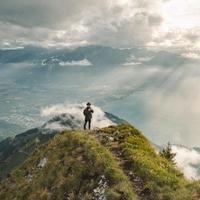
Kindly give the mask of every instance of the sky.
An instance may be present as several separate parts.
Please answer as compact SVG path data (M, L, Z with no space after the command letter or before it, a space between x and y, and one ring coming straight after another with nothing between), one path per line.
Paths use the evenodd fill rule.
M134 46L149 46L181 48L191 49L194 51L198 50L200 46L200 4L198 0L116 0L55 0L4 0L0 0L0 48L9 48L31 44L46 46L75 46L91 44L97 44L115 47L126 48Z

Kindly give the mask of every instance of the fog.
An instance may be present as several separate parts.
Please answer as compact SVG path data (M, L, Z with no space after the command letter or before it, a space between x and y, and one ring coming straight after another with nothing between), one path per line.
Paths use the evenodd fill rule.
M190 149L182 146L174 146L176 145L172 146L172 150L175 154L176 152L176 156L175 160L179 169L184 173L185 177L189 179L193 179L197 180L200 179L200 173L199 169L200 163L200 153L194 149Z
M83 110L85 107L87 102L83 102L85 103L75 104L61 104L53 105L49 107L46 107L42 108L41 113L42 116L47 117L52 117L65 113L73 116L76 120L77 121L84 121ZM100 108L94 105L92 105L92 108L94 111L92 119L92 128L101 128L109 126L114 124L112 121L105 116L105 112ZM83 123L80 124L76 126L82 128ZM57 126L56 129L58 128ZM55 127L54 128L55 130Z
M12 129L6 128L9 126L0 126L0 132L1 136L16 134L20 132L39 125L47 120L49 117L41 115L41 109L59 104L72 104L90 101L104 110L112 113L132 123L141 130L152 141L157 144L165 144L168 142L190 146L199 146L200 136L200 109L199 105L200 99L200 69L197 63L180 64L176 64L169 66L154 64L148 64L147 58L140 58L140 64L138 61L130 60L123 64L109 66L103 65L88 64L89 62L66 62L66 65L41 65L30 63L4 64L0 64L0 110L1 114L0 119L3 124L9 123ZM172 59L167 62L174 62Z

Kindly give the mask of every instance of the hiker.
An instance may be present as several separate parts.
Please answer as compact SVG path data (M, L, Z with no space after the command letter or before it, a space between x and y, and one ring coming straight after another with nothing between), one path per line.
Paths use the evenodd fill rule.
M94 113L93 109L91 107L91 103L88 102L86 105L87 106L84 110L83 113L85 117L84 128L84 130L86 130L86 126L88 122L88 125L89 131L91 127L92 113Z

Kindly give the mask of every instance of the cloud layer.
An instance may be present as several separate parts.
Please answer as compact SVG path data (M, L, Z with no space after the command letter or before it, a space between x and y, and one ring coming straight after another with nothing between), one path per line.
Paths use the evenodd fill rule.
M171 4L172 1L160 0L146 1L148 0L104 0L98 1L87 0L77 1L71 0L45 1L9 0L0 2L0 23L1 27L0 34L0 47L7 47L28 44L35 44L49 46L55 45L58 46L64 46L88 44L97 44L108 45L118 47L128 47L136 45L162 45L166 46L175 45L191 45L194 40L199 42L199 30L195 28L197 24L194 24L194 31L182 30L180 31L175 27L178 23L174 25L172 29L168 30L172 22L168 10L172 6L181 6L180 0L176 0ZM193 4L198 3L194 0L192 0ZM185 5L184 9L188 8ZM192 6L190 10L194 9Z
M41 115L44 117L54 117L52 116L63 114L63 113L68 114L74 116L75 120L83 122L84 121L83 110L86 104L87 103L82 103L80 104L59 104L48 107L43 108L41 111ZM100 128L109 126L114 124L111 120L106 117L104 111L100 108L96 106L93 105L92 107L94 111L93 115L92 126L94 128ZM81 128L82 126L82 124L77 125ZM54 124L57 129L59 127Z
M186 177L186 178L190 179L194 179L196 180L200 179L200 175L199 171L198 166L200 166L200 153L193 149L189 149L181 146L177 146L173 145L172 148L173 152L176 153L176 160L175 158L178 168L180 168L181 169Z

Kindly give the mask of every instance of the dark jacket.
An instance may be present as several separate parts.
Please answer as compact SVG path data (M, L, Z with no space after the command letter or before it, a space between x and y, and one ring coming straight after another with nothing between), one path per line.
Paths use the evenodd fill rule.
M92 113L94 113L94 112L90 107L86 107L83 112L84 116L85 116L85 120L91 120L92 118Z

